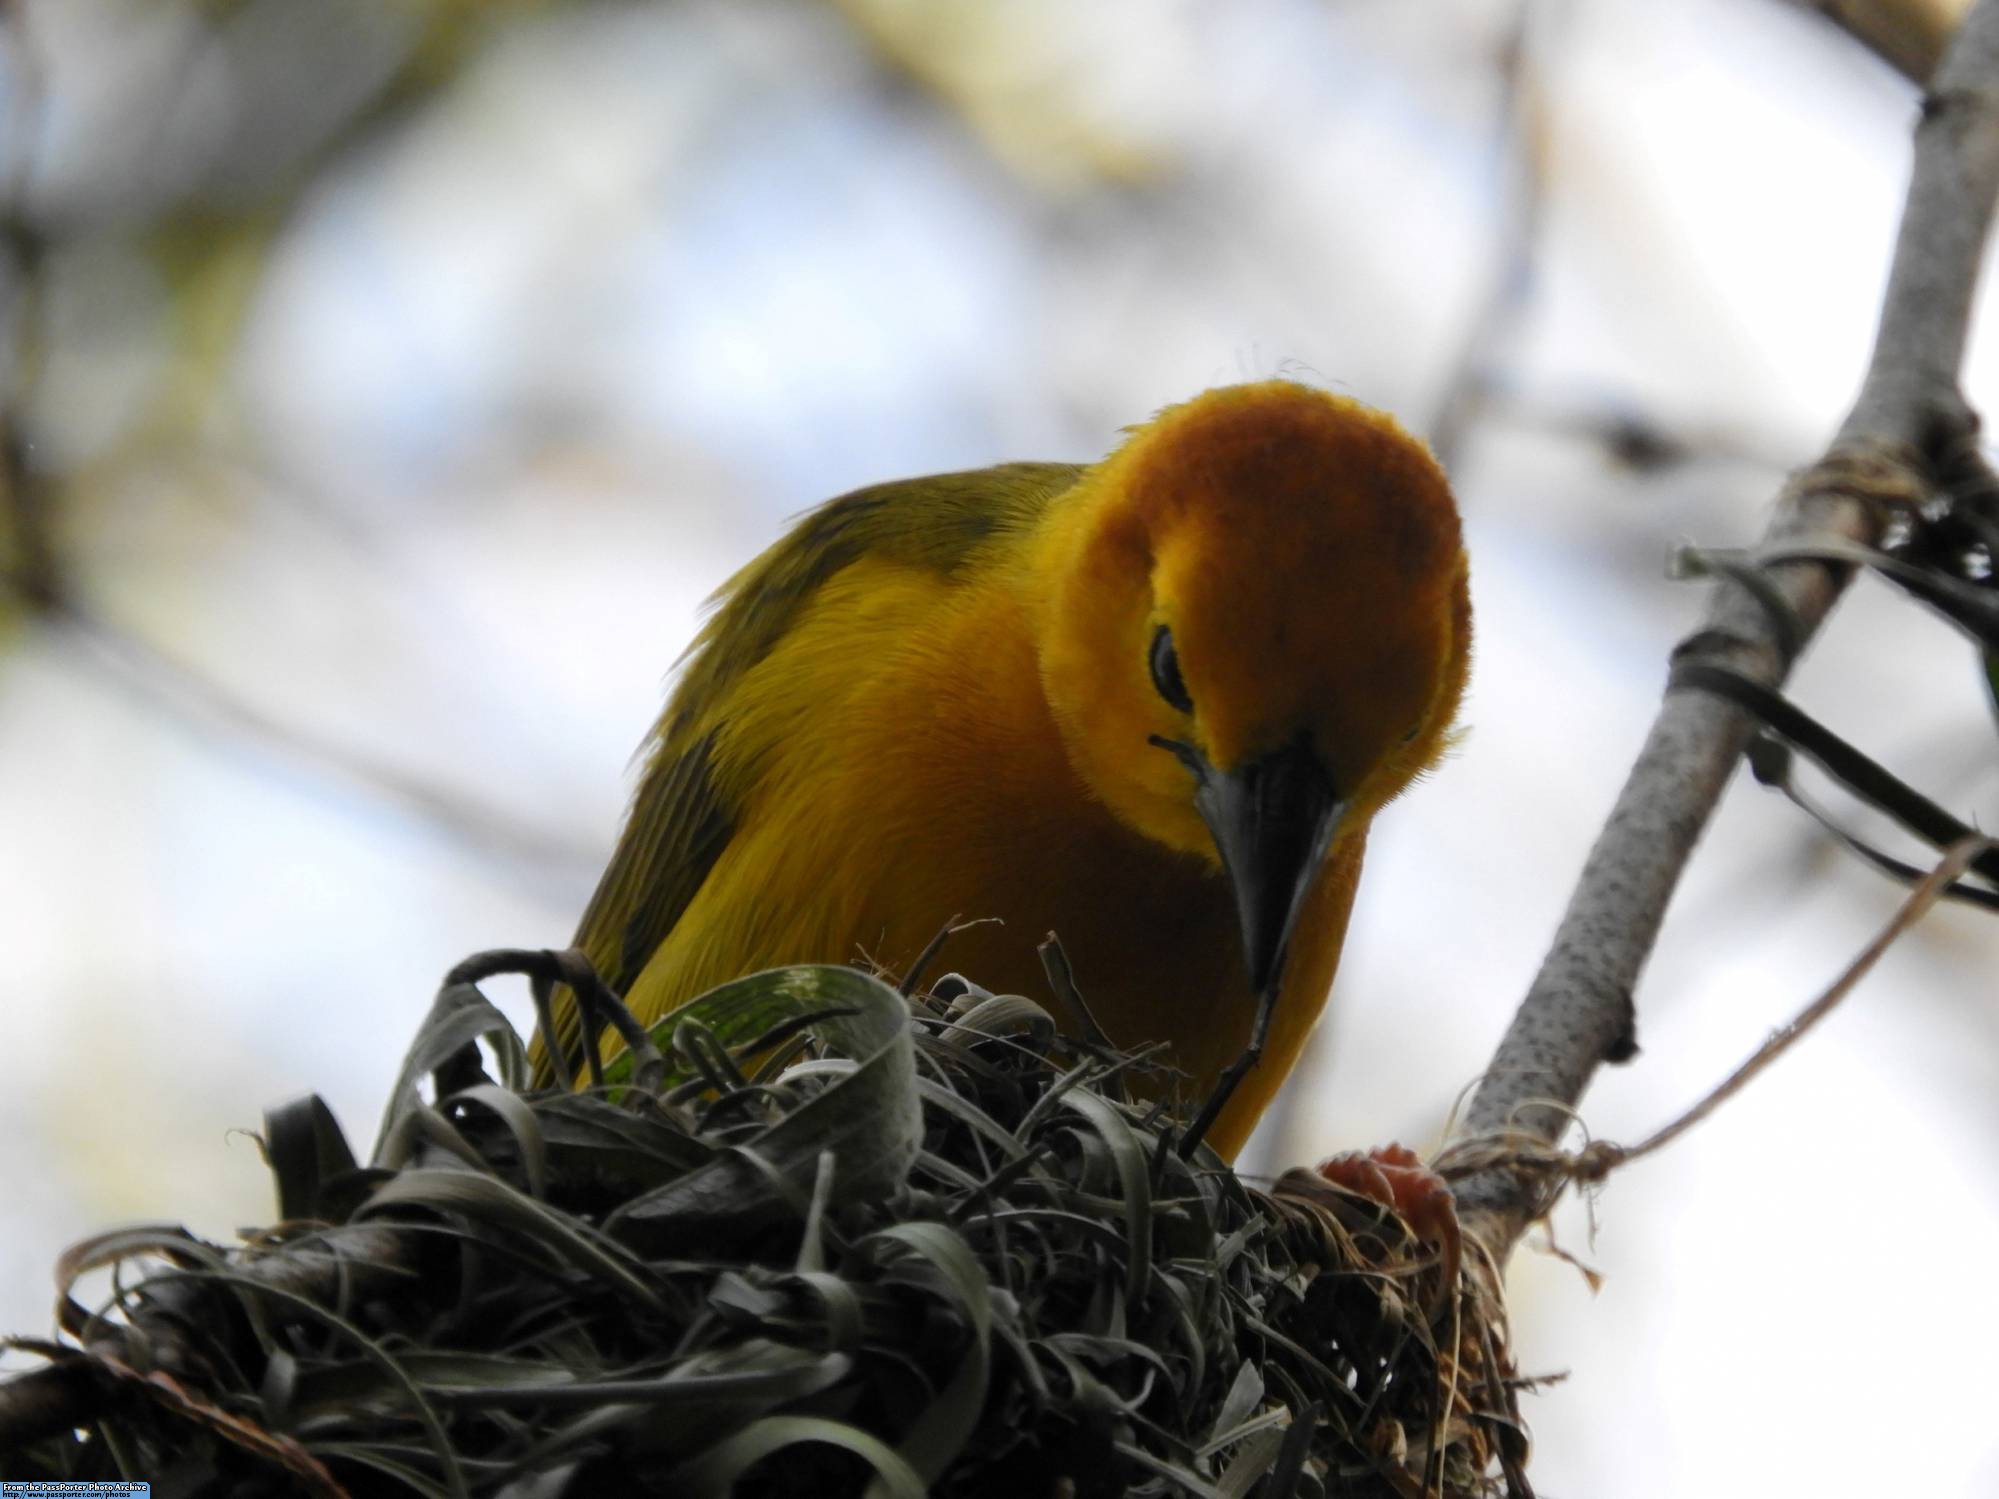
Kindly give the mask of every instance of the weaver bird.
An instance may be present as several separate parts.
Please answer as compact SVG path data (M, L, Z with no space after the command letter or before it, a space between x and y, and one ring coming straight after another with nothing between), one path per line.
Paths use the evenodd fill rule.
M1159 413L1099 464L1018 463L867 487L824 504L725 584L687 656L651 742L627 828L580 924L577 943L643 1024L740 974L795 961L906 963L952 918L1001 918L955 935L951 963L993 989L1033 994L1044 983L1037 942L1056 931L1100 1024L1120 1047L1170 1041L1169 1059L1209 1093L1210 1144L1231 1159L1298 1056L1331 987L1372 817L1442 754L1466 678L1471 620L1459 520L1444 476L1426 448L1380 411L1298 383L1272 381L1213 390ZM564 1056L577 1056L578 1013L565 993L555 1015Z

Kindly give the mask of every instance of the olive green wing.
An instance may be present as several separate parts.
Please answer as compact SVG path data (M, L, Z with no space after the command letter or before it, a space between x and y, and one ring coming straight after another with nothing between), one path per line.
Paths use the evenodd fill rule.
M681 678L659 725L663 739L697 721L791 629L805 604L824 582L863 556L953 576L987 550L1031 528L1054 497L1070 489L1085 469L1071 464L1016 462L987 468L884 483L853 491L805 513L787 534L723 585L712 602L716 609L683 658Z
M680 673L647 753L647 764L617 849L579 924L576 942L611 987L623 995L682 915L727 849L738 809L714 774L715 743L728 727L728 702L737 684L792 627L818 587L861 557L880 558L952 577L981 555L1030 529L1054 498L1071 488L1084 469L1069 464L1013 463L985 469L882 484L851 492L808 512L776 544L730 579L713 599L714 612L680 662ZM576 1076L582 1027L573 995L561 988L554 997L556 1043ZM544 1046L533 1047L536 1086L551 1084L554 1072Z

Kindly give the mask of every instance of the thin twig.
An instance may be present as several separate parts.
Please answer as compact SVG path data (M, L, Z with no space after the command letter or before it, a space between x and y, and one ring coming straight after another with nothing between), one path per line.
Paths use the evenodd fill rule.
M1480 417L1486 425L1534 433L1593 446L1609 461L1636 475L1648 475L1695 465L1724 464L1756 469L1775 476L1787 472L1801 458L1772 437L1719 420L1668 421L1643 409L1633 398L1616 390L1573 386L1529 385L1491 379L1484 381Z
M1072 1012L1072 1016L1081 1026L1085 1041L1108 1052L1114 1051L1113 1043L1092 1012L1075 980L1073 969L1057 934L1051 931L1036 950L1053 992Z
M1860 396L1825 457L1785 487L1765 539L1776 544L1805 533L1872 543L1892 506L1920 501L1969 446L1977 424L1957 385L1969 314L1999 181L1999 0L1981 0L1960 32L1938 74L1916 131L1915 161L1877 339ZM1747 712L1704 691L1671 691L1583 870L1547 957L1500 1044L1462 1123L1463 1138L1499 1137L1552 1150L1598 1066L1635 1053L1633 993L1678 880L1755 725ZM1735 582L1721 581L1703 625L1674 656L1724 666L1773 687L1792 666L1766 607ZM1457 1188L1470 1232L1484 1239L1501 1265L1529 1221L1548 1205L1534 1172L1499 1168L1474 1173ZM1836 602L1850 569L1802 560L1773 565L1769 575L1805 644Z
M1831 1012L1872 969L1887 950L1941 899L1952 882L1984 851L1995 846L1991 840L1976 836L1959 841L1911 894L1871 943L1856 956L1843 973L1824 991L1787 1024L1771 1034L1753 1054L1695 1105L1635 1146L1625 1147L1609 1141L1592 1142L1578 1154L1572 1173L1576 1180L1598 1181L1617 1168L1662 1149L1697 1124L1763 1072Z
M1496 166L1500 195L1492 278L1468 325L1424 432L1446 472L1454 470L1492 385L1499 351L1510 335L1531 290L1534 258L1547 193L1540 104L1532 45L1537 0L1518 0L1494 64L1500 84L1499 112L1503 127Z
M47 617L83 650L77 660L148 707L204 737L231 736L280 758L287 767L302 766L328 779L343 782L406 813L454 842L502 855L532 868L583 869L591 867L596 855L581 841L526 821L497 806L278 717L192 661L101 616L72 594L54 599Z
M906 998L915 992L925 972L949 939L958 932L992 919L985 918L965 923L960 912L947 920L912 962L897 986L897 992Z
M1858 954L1832 984L1784 1026L1773 1032L1750 1057L1692 1106L1635 1146L1594 1140L1575 1153L1554 1150L1532 1139L1522 1142L1503 1134L1485 1139L1460 1138L1437 1160L1435 1169L1447 1175L1511 1168L1540 1180L1544 1202L1566 1182L1598 1183L1613 1171L1664 1148L1706 1118L1769 1067L1830 1013L1876 965L1887 950L1948 893L1951 884L1976 860L1999 844L1979 835L1969 835L1952 846L1903 903L1879 934Z

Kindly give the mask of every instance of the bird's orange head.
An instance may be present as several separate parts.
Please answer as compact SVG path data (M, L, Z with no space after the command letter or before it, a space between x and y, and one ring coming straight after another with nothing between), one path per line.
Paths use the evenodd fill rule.
M1235 886L1252 985L1260 991L1277 976L1292 921L1332 839L1364 822L1441 754L1466 680L1470 629L1466 565L1457 513L1445 477L1427 449L1382 412L1294 382L1275 381L1213 390L1161 413L1085 476L1049 531L1040 643L1043 684L1076 772L1122 821L1143 834L1225 866Z

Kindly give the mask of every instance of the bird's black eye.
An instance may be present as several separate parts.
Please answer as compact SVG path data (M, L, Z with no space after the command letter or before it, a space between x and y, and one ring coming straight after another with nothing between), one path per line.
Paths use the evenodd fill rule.
M1162 624L1155 632L1149 651L1149 662L1152 681L1161 698L1181 713L1192 713L1192 701L1182 676L1170 629Z

